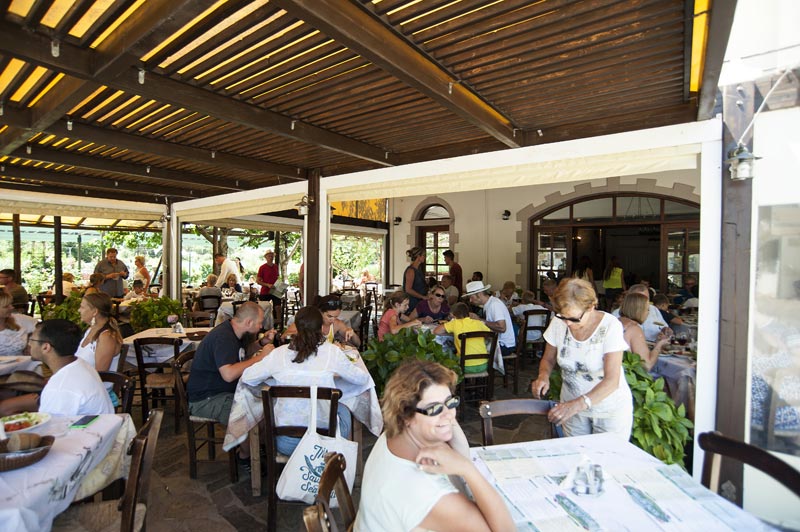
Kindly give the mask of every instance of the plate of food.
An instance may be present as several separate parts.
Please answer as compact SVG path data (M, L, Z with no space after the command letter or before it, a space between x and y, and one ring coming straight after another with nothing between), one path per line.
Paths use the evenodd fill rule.
M27 412L13 415L0 418L3 424L6 433L19 432L27 432L43 425L48 422L51 418L50 414L42 412Z

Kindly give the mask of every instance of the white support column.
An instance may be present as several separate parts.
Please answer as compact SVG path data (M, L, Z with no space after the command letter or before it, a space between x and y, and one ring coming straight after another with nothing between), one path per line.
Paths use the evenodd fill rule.
M319 209L319 295L326 295L330 292L331 280L330 241L330 206L328 202L327 190L321 186L317 200Z

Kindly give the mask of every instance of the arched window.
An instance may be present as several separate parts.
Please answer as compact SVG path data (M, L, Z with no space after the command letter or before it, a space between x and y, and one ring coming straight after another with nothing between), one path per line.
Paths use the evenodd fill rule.
M442 253L446 250L451 249L453 242L451 237L453 219L449 209L444 204L433 202L422 207L412 223L415 227L415 245L423 247L425 251L425 276L440 280L442 274L448 272L449 268L445 265Z

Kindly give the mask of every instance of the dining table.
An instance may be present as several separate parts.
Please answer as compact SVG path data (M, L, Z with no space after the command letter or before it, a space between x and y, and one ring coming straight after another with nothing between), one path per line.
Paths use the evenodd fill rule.
M0 473L0 530L20 532L50 531L54 518L66 509L74 501L83 499L101 490L117 479L127 477L131 457L126 453L130 443L136 435L136 429L130 416L126 414L104 414L83 429L69 427L81 416L53 416L45 423L30 430L41 435L53 435L55 440L49 452L39 461L21 468Z
M254 496L261 496L261 463L259 447L259 424L264 418L264 413L261 392L262 385L275 385L274 380L270 379L258 386L249 386L240 380L237 385L222 448L229 452L245 440L249 432L251 471L251 488ZM362 462L362 447L361 442L362 426L366 427L374 436L379 436L383 429L383 420L374 382L371 376L366 384L356 385L335 377L334 382L336 387L343 392L339 403L347 407L354 417L352 440L359 442L359 466ZM349 346L342 349L352 362L369 375L368 370L358 351Z
M518 531L631 531L676 530L715 531L736 530L759 531L773 529L757 518L704 487L676 464L667 465L611 432L590 435L470 448L471 457L477 469L499 492L510 512Z
M684 405L689 419L694 421L695 401L696 361L696 353L687 350L670 348L667 352L661 353L650 372L654 378L663 377L667 386L669 395L677 405Z
M29 356L19 355L17 356L0 356L0 376L4 375L8 375L16 371L22 370L31 371L36 371L40 373L41 361L35 361Z
M177 338L183 340L179 350L184 351L198 348L200 340L188 340L187 333L206 333L210 331L211 327L185 327L182 332L175 332L172 327L166 327L164 328L150 328L130 336L124 338L123 343L130 346L131 351L133 348L134 340L138 339L155 337L162 338ZM168 346L143 346L144 355L142 360L146 363L162 363L167 362L173 358L174 354L172 347ZM126 362L134 366L139 365L135 355L127 357Z

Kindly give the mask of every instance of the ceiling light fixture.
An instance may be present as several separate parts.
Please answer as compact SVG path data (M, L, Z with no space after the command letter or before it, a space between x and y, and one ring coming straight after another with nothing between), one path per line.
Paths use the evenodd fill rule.
M68 118L66 124L68 132L73 130L73 124L72 120Z
M51 43L51 54L54 58L58 58L60 54L60 42L57 40L52 40Z
M138 83L143 85L145 82L145 70L141 67L138 71Z

